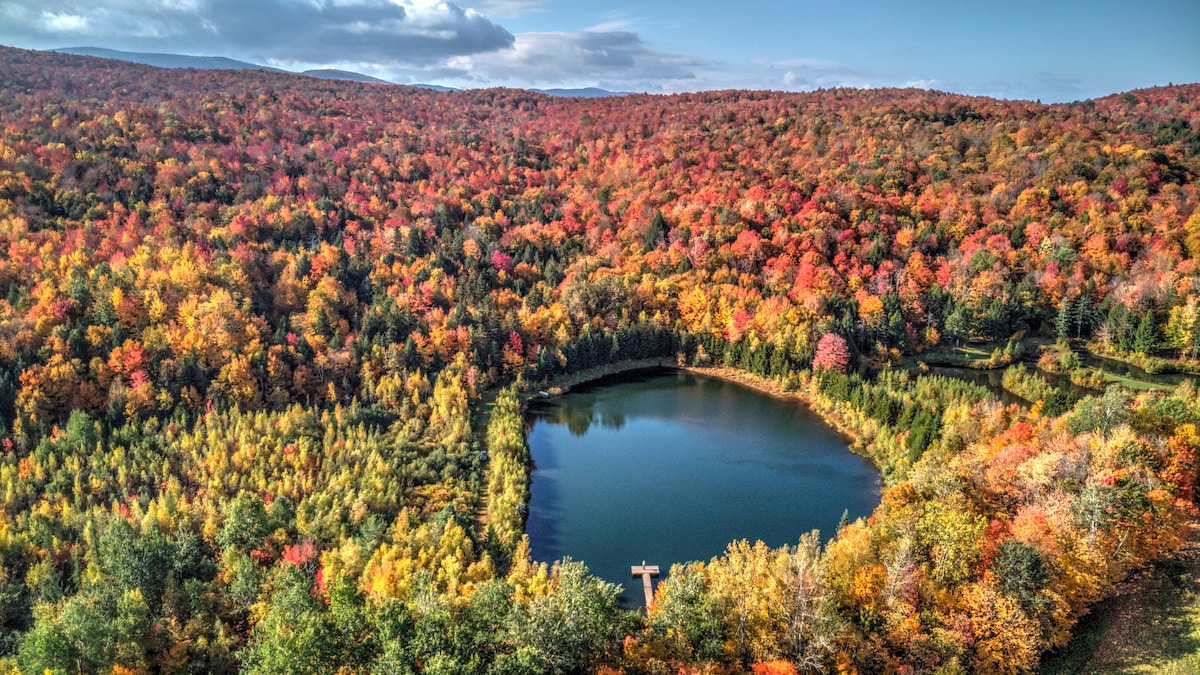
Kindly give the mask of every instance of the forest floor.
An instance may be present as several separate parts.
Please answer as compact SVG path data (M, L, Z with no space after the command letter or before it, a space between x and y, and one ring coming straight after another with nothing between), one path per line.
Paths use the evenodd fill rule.
M1200 524L1193 524L1189 541L1175 554L1158 562L1116 586L1111 597L1095 606L1075 629L1073 639L1061 653L1047 655L1039 671L1043 675L1162 673L1166 675L1200 674Z
M970 344L956 347L947 347L931 351L923 352L907 357L903 362L903 367L913 368L919 363L925 363L929 365L957 367L986 370L1006 367L1009 363L993 362L991 358L993 351L997 346L1002 349L1005 343Z

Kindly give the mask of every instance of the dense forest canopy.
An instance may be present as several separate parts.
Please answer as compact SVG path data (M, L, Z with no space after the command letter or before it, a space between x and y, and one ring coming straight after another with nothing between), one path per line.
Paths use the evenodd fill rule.
M979 387L888 370L908 354L1028 333L1073 340L1147 364L1193 368L1200 344L1200 85L1173 86L1054 106L914 90L826 90L802 94L739 91L569 100L502 88L448 93L257 72L176 71L0 47L0 655L23 672L496 672L667 671L1022 672L1065 641L1078 615L1131 569L1176 544L1192 511L1200 401L1190 384L1164 395L1111 388L1077 402L1060 398L1025 371L1010 376L1034 406L1004 406ZM614 588L588 575L582 563L535 564L522 541L529 466L517 388L611 361L646 357L725 365L780 382L858 438L886 476L882 504L870 519L846 524L828 546L811 534L781 551L736 542L723 557L673 568L647 617L619 612Z

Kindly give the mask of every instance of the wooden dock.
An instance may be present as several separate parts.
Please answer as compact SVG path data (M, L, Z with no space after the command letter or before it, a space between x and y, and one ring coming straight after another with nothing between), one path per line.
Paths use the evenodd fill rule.
M644 560L642 565L636 565L631 567L632 576L642 578L645 601L647 608L652 604L653 598L653 588L651 578L659 576L660 572L659 566L655 565L646 565Z

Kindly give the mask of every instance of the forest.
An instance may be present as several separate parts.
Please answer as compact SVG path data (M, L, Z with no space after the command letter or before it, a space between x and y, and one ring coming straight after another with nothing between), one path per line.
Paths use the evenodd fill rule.
M31 673L1023 673L1066 643L1077 620L1133 570L1178 547L1195 517L1200 391L1188 381L1169 391L1139 391L1080 378L1089 393L1069 396L1039 372L1072 372L1079 350L1125 360L1151 371L1200 371L1200 84L1168 86L1056 106L909 89L707 93L570 99L502 88L448 93L260 72L175 70L0 47L0 625L0 671ZM523 532L530 466L521 406L525 393L586 368L646 357L735 369L801 396L879 466L885 486L876 512L833 533L803 533L781 550L739 541L710 561L676 561L648 612L621 611L616 587L588 574L585 561L531 561ZM911 357L993 342L1008 388L1030 405L1005 404L983 387L901 366ZM1058 343L1060 353L1021 363L1015 346L1025 334Z

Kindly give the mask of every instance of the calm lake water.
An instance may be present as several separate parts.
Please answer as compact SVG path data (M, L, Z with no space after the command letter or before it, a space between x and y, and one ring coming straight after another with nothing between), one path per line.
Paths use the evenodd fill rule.
M775 398L729 382L678 371L659 369L627 373L575 388L567 396L531 403L527 423L528 439L534 461L527 527L534 559L547 562L567 556L586 562L593 574L626 587L622 602L628 607L642 604L641 583L631 578L630 567L645 562L659 565L664 575L672 563L708 559L721 554L731 540L761 540L774 547L797 542L802 533L818 528L828 541L845 510L852 519L869 514L878 503L881 477L869 461L849 451L847 441L799 402Z

